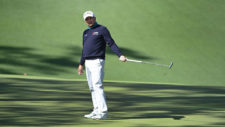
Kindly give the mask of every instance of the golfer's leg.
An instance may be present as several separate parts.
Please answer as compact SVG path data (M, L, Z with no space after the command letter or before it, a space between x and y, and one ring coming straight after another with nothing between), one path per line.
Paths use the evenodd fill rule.
M107 113L108 109L107 108L106 100L104 90L103 84L104 72L104 60L100 59L97 59L96 62L95 66L92 71L92 81L96 97L98 108L99 113Z
M92 73L91 75L90 66L93 64L89 62L91 61L86 61L85 65L86 69L86 75L88 82L89 89L91 93L92 100L93 106L93 111L97 113L98 113L98 107L95 94L94 88L92 82L92 77L91 79Z

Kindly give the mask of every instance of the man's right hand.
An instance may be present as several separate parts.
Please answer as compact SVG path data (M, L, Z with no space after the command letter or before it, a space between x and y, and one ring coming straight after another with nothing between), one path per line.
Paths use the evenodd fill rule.
M83 73L83 65L79 65L78 70L78 75L82 75Z

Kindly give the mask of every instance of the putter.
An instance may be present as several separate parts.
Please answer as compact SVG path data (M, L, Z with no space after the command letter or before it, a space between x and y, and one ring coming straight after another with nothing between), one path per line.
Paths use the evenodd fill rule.
M149 64L160 66L169 67L167 68L171 69L173 65L173 62L170 63L170 65L161 64L150 62L141 61L137 60L129 59L127 57L127 61L130 62L138 63Z

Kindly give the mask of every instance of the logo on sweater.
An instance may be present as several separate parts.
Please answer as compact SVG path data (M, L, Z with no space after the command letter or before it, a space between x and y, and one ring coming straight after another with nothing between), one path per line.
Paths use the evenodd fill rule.
M97 32L93 32L92 35L99 35L99 33Z

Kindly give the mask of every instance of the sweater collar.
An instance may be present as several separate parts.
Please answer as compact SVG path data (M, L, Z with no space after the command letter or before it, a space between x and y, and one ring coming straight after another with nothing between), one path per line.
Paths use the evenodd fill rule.
M88 29L92 29L98 26L99 24L96 22L93 26L89 27L88 28Z

